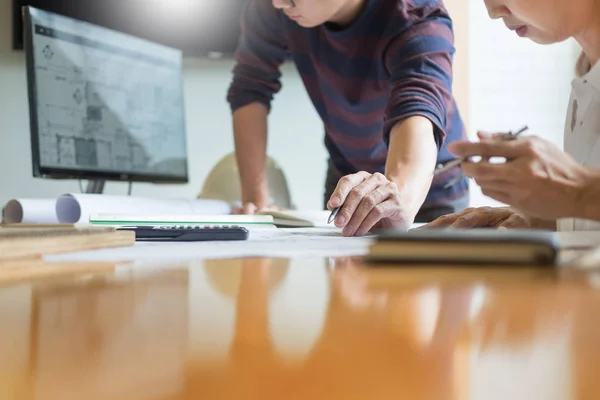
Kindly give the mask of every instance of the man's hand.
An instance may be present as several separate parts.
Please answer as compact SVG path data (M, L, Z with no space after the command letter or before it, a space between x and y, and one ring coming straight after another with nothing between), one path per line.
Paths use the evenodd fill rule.
M461 229L488 227L494 227L500 229L530 229L534 227L531 218L526 215L508 207L479 207L477 208L469 208L460 212L444 215L431 222L416 229L444 228Z
M337 227L343 228L342 232L343 236L361 236L374 229L402 227L406 230L412 222L403 213L401 197L396 184L387 179L383 174L379 173L372 174L362 171L355 174L348 175L341 178L327 205L330 210L342 206L334 222Z
M474 178L484 194L494 199L509 205L528 215L546 219L578 216L582 207L581 200L588 184L588 170L579 164L569 155L545 140L535 137L525 137L510 141L488 140L489 136L480 134L481 142L457 142L449 145L449 150L461 158L479 156L483 158L502 157L506 159L506 163L464 162L461 167L464 174Z

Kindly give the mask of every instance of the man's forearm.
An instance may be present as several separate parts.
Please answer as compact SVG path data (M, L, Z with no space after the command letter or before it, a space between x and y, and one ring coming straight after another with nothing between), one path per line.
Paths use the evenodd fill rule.
M260 207L268 205L269 201L268 182L266 168L267 122L268 108L260 103L251 103L236 110L233 114L233 123L236 158L240 175L242 202L251 202Z
M434 136L433 125L429 119L419 116L414 116L401 121L392 128L390 135L389 148L385 171L386 177L397 184L403 206L407 207L412 213L416 214L423 203L430 189L437 158L438 151Z

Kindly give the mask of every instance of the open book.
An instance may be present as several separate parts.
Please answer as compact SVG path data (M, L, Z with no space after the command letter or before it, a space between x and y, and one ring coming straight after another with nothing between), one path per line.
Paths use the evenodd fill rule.
M273 222L275 226L286 228L303 227L317 227L321 228L328 227L334 228L335 227L334 223L328 224L327 221L332 211L324 210L280 210L278 211L267 211L259 212L258 215L268 215L273 217ZM413 223L410 228L410 230L423 225L423 223Z
M267 211L259 212L258 215L269 215L273 217L274 224L279 227L322 227L333 226L333 224L329 225L327 221L331 211L325 210L280 210L278 211Z

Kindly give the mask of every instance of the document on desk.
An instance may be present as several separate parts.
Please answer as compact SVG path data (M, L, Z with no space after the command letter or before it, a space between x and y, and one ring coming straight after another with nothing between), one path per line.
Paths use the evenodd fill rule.
M230 241L151 243L145 242L139 242L134 246L124 249L106 249L58 255L49 255L45 258L50 261L131 261L140 260L187 261L195 259L214 259L248 257L331 257L360 256L368 254L369 247L374 241L377 236L370 234L360 237L344 237L338 227L328 227L290 228L254 228L250 229L249 239L245 241ZM412 229L421 224L413 224Z
M245 241L189 242L155 243L139 242L134 246L127 249L112 249L82 252L59 255L50 255L45 258L50 261L91 261L95 260L112 261L145 260L170 260L185 261L194 259L252 257L300 257L357 256L366 254L369 246L373 240L373 236L357 237L344 237L338 228L290 228L286 229L264 228L251 229L249 240Z

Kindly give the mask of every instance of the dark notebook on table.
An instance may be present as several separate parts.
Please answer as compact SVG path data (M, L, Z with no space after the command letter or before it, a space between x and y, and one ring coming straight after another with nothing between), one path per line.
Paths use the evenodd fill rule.
M369 247L368 261L395 263L458 264L551 266L555 265L557 260L559 245L558 237L554 232L537 230L500 230L488 228L465 229L435 229L400 231L381 231L374 243Z

